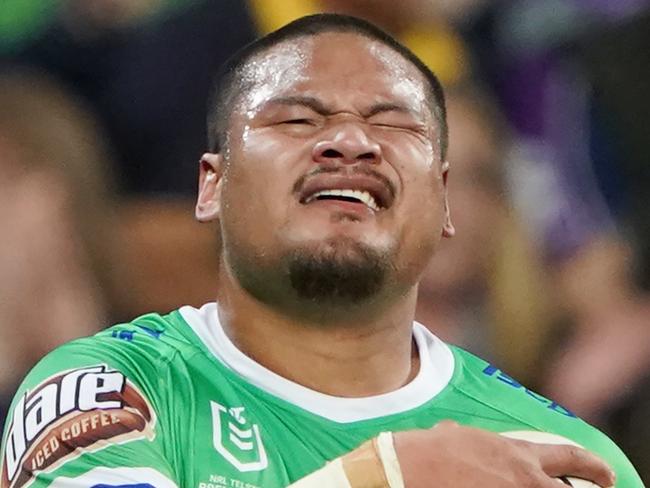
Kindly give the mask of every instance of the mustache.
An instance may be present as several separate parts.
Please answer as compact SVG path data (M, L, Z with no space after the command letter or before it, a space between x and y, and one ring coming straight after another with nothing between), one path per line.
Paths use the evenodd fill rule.
M315 168L301 176L295 183L293 187L293 192L296 193L300 192L306 181L314 177L324 174L339 174L347 176L363 175L372 177L378 180L388 188L392 198L394 198L396 191L395 186L391 180L384 175L368 166L362 165L357 165L352 167L332 167L322 166Z

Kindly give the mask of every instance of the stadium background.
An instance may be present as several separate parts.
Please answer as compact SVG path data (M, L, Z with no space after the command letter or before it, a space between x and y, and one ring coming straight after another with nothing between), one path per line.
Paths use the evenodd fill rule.
M195 223L192 215L198 160L205 147L204 109L213 73L232 52L254 38L304 14L330 10L364 17L387 29L419 55L440 77L448 93L451 140L450 198L458 236L445 243L424 276L417 318L443 338L476 352L605 430L620 444L650 483L650 182L647 87L650 80L650 9L646 0L148 0L0 0L0 417L4 414L17 383L38 358L60 343L148 311L167 311L184 304L198 305L213 298L218 241L213 228Z

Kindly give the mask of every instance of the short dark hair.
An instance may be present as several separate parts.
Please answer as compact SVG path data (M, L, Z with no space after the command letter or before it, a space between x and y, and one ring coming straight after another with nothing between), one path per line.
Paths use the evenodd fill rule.
M356 17L338 14L322 13L300 18L245 46L237 52L222 66L217 75L209 101L207 125L208 129L208 147L210 151L216 153L221 151L225 145L227 129L234 103L245 88L242 74L249 61L262 52L288 40L331 32L354 33L378 41L392 49L414 65L421 73L428 83L430 91L427 95L430 101L433 115L439 126L441 158L445 158L448 144L448 131L444 93L441 83L435 75L412 51L375 25Z

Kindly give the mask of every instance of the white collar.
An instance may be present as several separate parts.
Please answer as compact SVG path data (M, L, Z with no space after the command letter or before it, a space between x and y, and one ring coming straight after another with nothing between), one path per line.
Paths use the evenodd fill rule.
M348 423L401 413L415 408L429 401L447 386L453 374L454 366L454 358L450 348L421 324L414 322L413 333L420 357L420 370L414 379L403 387L391 392L375 396L359 398L346 398L327 395L308 388L282 377L253 360L240 351L227 336L219 322L216 302L204 304L200 309L188 306L181 307L179 312L195 333L213 355L228 368L244 378L248 382L265 391L288 402L312 413L339 423Z

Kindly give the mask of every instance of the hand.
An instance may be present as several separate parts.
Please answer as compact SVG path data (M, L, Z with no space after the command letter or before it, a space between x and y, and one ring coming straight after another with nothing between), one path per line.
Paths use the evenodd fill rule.
M474 428L462 426L450 421L445 421L428 430L418 430L394 433L394 444L400 463L406 488L450 488L479 486L483 488L559 488L559 481L555 477L568 475L591 480L603 487L614 486L614 474L602 460L585 450L574 446L540 444L506 438L499 435Z

